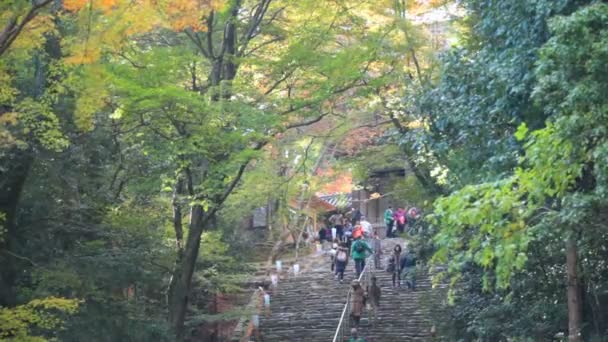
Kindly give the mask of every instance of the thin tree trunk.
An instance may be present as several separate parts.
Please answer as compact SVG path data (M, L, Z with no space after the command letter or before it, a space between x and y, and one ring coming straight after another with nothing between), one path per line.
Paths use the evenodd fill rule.
M577 271L578 258L576 241L571 236L566 243L566 257L567 279L568 318L569 322L569 334L568 338L569 342L578 342L582 341L581 332L581 307L582 305L580 295L580 284Z
M177 260L173 274L170 282L168 296L169 316L169 320L175 335L178 342L183 341L185 337L185 329L184 324L187 311L191 286L191 282L200 247L200 241L204 226L205 219L203 207L199 205L191 207L189 230L185 248L181 260Z
M23 187L26 181L34 159L33 151L29 149L26 151L21 151L16 148L12 151L7 153L8 157L2 159L3 165L7 165L7 170L4 172L0 172L0 214L4 215L3 223L0 220L0 227L5 228L6 232L4 239L0 239L0 262L3 266L0 269L0 306L7 306L15 304L16 296L14 292L14 283L19 271L18 264L10 253L13 243L16 238L17 230L17 225L16 220L19 201Z

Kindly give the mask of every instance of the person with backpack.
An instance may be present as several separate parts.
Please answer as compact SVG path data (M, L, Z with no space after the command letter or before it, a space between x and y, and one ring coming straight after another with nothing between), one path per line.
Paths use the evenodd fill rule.
M373 250L369 246L362 238L362 231L356 231L353 233L353 237L355 240L351 247L351 253L352 257L355 262L356 272L357 279L362 272L365 266L365 260L368 256L368 252L373 255Z
M335 261L335 274L340 283L343 283L344 273L347 265L348 259L348 249L343 241L338 247L336 252Z
M368 310L370 314L372 323L374 326L377 319L377 316L381 294L381 290L376 281L377 280L375 276L371 276L371 284L367 288L367 296L369 305Z
M400 284L402 266L401 263L401 256L402 248L398 243L394 248L391 256L388 263L387 272L392 273L392 282L393 288L400 287L401 283Z
M403 278L408 289L415 291L416 287L416 276L417 270L416 266L417 260L415 252L413 251L413 247L409 246L407 254L403 257L401 264L402 268L404 271Z
M358 329L365 304L365 294L358 280L353 280L351 284L352 288L351 307L351 314L350 314L353 324L351 325Z
M394 224L393 211L392 206L390 206L385 210L384 215L384 220L386 227L386 237L389 238L393 237L393 232L392 232Z

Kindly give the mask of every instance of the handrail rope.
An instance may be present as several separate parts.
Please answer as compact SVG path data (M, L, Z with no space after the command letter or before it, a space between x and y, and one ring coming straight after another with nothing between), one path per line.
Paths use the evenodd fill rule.
M335 342L343 341L344 337L342 333L345 320L345 316L347 312L350 305L352 294L352 286L347 293L347 299L338 324L334 337L332 341ZM368 259L371 259L372 255L369 255L366 259L365 265L362 271L357 280L361 283L361 280L367 272L369 264Z

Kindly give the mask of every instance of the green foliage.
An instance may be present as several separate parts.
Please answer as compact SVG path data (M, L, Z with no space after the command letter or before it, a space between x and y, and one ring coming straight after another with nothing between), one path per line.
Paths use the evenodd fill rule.
M433 258L436 263L447 264L457 298L453 298L458 307L450 311L461 316L458 320L463 326L456 328L478 338L499 339L499 336L549 338L564 329L564 294L560 287L564 264L563 247L564 239L576 239L583 271L582 279L598 285L607 279L604 268L591 270L604 251L592 241L603 238L604 234L597 225L608 204L604 199L606 170L603 154L606 144L606 96L608 80L605 76L605 48L608 29L608 6L599 3L583 7L568 16L557 16L549 21L550 39L539 49L534 71L527 63L526 71L534 74L526 91L548 119L542 129L530 119L503 132L511 132L516 140L523 143L521 154L516 147L510 148L517 157L510 170L492 165L494 176L483 182L468 180L463 187L436 201L432 221L437 251ZM494 317L515 315L513 308L526 307L525 317L533 322L541 316L544 324L514 326L496 321ZM594 319L594 327L586 329L586 336L602 336L606 322ZM587 302L584 309L589 314L596 314L602 310ZM597 294L595 290L586 288L585 296ZM463 170L472 172L474 164L466 164ZM522 302L523 298L538 298L530 303ZM469 99L475 96L461 94L459 98ZM539 299L533 289L545 293ZM569 5L559 4L567 11L573 8ZM482 287L476 287L477 279L482 279ZM497 288L495 294L483 292ZM551 306L562 314L549 310ZM597 297L597 304L605 300ZM509 40L501 42L509 46ZM489 128L497 127L492 122Z
M4 308L0 307L0 339L4 341L27 341L36 342L49 340L35 332L44 331L47 333L63 329L64 321L67 315L72 315L78 310L79 304L79 300L51 297L41 299L36 299L32 300L26 304L17 306L12 308Z

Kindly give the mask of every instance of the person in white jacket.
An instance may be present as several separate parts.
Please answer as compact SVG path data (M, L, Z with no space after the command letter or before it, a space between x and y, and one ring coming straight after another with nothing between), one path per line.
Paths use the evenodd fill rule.
M368 239L372 237L373 235L373 228L370 222L366 220L366 216L362 216L360 222L360 224L363 230L364 237Z

